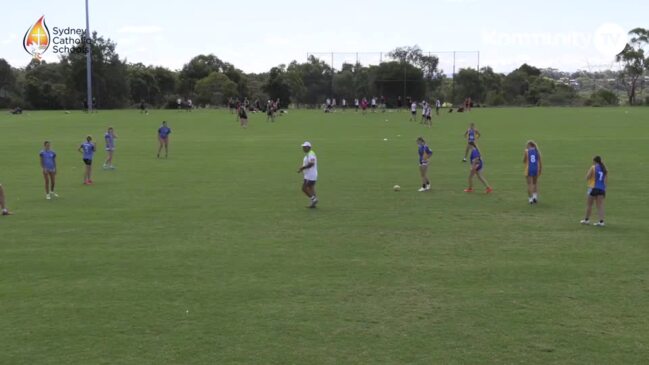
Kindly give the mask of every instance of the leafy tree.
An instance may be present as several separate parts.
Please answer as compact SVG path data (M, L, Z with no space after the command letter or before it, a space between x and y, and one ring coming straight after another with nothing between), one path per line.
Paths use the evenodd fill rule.
M515 70L506 76L503 81L503 92L506 102L516 105L520 105L525 104L525 96L529 89L529 79L527 74L523 71L519 70Z
M273 67L270 71L268 79L261 89L268 94L270 98L274 100L279 98L281 107L287 107L291 97L291 90L287 79L287 75L284 64L277 67Z
M228 78L225 74L215 71L214 71L206 77L196 82L194 93L197 95L197 101L199 105L223 105L228 97L235 97L238 95L237 84Z
M38 109L59 109L64 107L65 101L64 99L66 87L61 63L50 63L36 61L27 68L25 79L25 94L26 102L32 107Z
M388 54L388 55L402 65L409 64L415 67L421 71L421 78L424 83L424 89L431 91L441 92L442 83L444 76L437 68L439 64L439 58L433 55L425 55L419 47L416 45L411 47L398 47ZM406 94L402 91L399 95L403 97L409 96L417 98L422 98L426 96L426 92L420 96L414 96L421 93L419 84L420 82L417 78L413 83L414 90L409 92L407 82L404 88ZM408 72L406 69L401 72Z
M97 32L93 32L91 43L93 94L102 108L119 108L125 106L129 101L128 73L126 63L120 59L116 51L116 44L109 39L98 36ZM73 47L71 52L61 58L62 72L65 76L66 81L65 106L69 107L79 105L86 96L86 55L83 49L86 45Z
M596 92L592 93L586 103L586 105L597 106L615 106L619 105L619 98L613 91L603 89Z
M344 97L350 99L356 97L356 85L353 65L349 64L344 64L342 70L334 75L333 88L333 95L338 98Z
M332 85L333 71L330 66L323 61L311 55L305 63L298 63L294 61L288 66L286 70L288 79L294 90L292 89L294 99L299 103L314 105L320 104L323 100L332 95ZM302 80L299 83L298 79Z
M188 97L193 92L197 81L206 77L211 73L215 71L222 72L225 65L226 64L213 54L207 55L199 55L191 59L189 63L185 64L179 74L179 87L178 92Z
M418 100L425 98L426 94L426 85L424 81L424 75L422 70L409 63L402 63L394 61L392 62L384 62L375 67L375 85L377 93L384 96L389 100L396 100L397 97L403 95L404 91L410 96Z
M152 104L158 102L161 97L160 90L153 69L142 64L138 63L139 64L133 64L127 65L127 69L129 81L131 101L135 102L142 101Z
M0 58L0 107L8 107L11 105L12 101L10 97L15 90L16 78L14 72L12 68L6 60Z
M623 70L619 76L621 82L626 88L629 105L634 105L636 100L636 93L639 79L644 73L645 69L649 68L649 59L645 59L644 54L644 50L641 48L634 48L631 44L626 44L624 48L616 57L616 61L623 63Z
M464 68L459 70L455 77L455 96L454 103L461 103L466 97L470 97L478 102L484 93L483 85L481 82L480 73L476 70L468 68Z

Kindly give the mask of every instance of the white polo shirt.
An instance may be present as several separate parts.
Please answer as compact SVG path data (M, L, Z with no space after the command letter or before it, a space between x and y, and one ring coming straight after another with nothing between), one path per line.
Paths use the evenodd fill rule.
M310 163L314 163L312 167L303 170L304 178L306 180L313 181L317 181L318 174L317 167L317 158L315 152L311 149L305 156L303 162L304 167Z

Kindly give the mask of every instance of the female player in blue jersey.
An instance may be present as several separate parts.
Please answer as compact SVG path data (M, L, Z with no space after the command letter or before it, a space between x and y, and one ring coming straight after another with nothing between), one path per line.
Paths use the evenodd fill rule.
M600 156L595 156L593 159L593 164L589 170L586 177L588 184L588 192L586 214L584 219L579 223L587 225L590 224L590 219L593 203L597 206L599 222L593 224L596 226L601 227L605 226L604 219L604 202L606 194L608 171Z
M53 197L59 197L55 192L56 170L56 153L51 149L51 145L49 141L45 141L43 150L41 150L39 154L40 158L40 164L42 171L44 179L45 185L46 199L49 200Z
M535 141L529 140L526 145L526 149L524 153L523 162L525 165L525 173L528 191L528 202L535 205L538 201L538 179L542 171L542 163L541 154Z
M118 138L114 131L113 127L109 127L106 132L104 137L106 146L105 149L107 152L107 158L103 166L104 169L114 169L113 162L112 164L115 147L115 139Z
M428 167L429 160L433 153L431 149L427 145L423 137L418 137L416 141L418 145L419 164L419 168L422 181L422 187L417 191L422 192L429 191L431 187L429 179L427 175Z
M93 184L92 177L92 163L95 151L96 151L96 147L92 140L92 136L87 136L85 142L81 144L77 150L83 154L83 161L85 165L84 176L84 184L89 185Z
M467 130L464 135L464 136L467 140L467 145L465 151L465 155L462 162L466 162L468 154L471 150L472 149L471 142L477 142L481 135L479 131L475 128L475 123L472 122Z
M164 146L165 154L165 158L169 157L168 156L168 150L169 136L171 133L171 129L167 126L167 122L163 121L161 126L158 130L159 145L159 149L157 154L157 158L160 158L160 153Z
M473 191L473 177L477 176L480 181L485 185L487 194L493 192L493 190L488 183L482 174L483 162L480 152L477 147L477 146L474 141L468 143L471 148L470 160L471 164L471 168L470 173L468 179L468 188L463 191L471 194Z

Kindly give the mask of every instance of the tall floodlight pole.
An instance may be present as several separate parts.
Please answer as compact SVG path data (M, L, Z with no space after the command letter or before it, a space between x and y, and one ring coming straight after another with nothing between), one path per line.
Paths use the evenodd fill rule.
M85 0L86 18L86 33L85 35L88 49L86 54L87 82L87 99L88 111L92 112L93 108L92 97L92 45L90 36L89 17L89 13L88 0Z

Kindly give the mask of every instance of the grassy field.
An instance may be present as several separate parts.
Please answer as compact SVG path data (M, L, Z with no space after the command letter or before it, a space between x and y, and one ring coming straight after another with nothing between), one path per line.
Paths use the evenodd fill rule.
M624 364L645 363L649 357L649 236L646 183L648 179L649 109L485 109L466 114L445 114L429 129L408 121L407 113L368 114L292 111L271 125L262 115L252 115L249 130L240 129L231 114L223 111L154 111L146 117L134 111L103 111L97 114L33 112L20 116L0 115L0 177L15 215L0 218L0 364L8 364ZM594 154L601 154L610 170L606 228L579 226L585 208L585 175ZM100 140L108 124L119 134L114 171L101 171L102 150L97 156L94 186L82 186L82 161L76 149L87 133ZM462 135L469 122L474 120L484 137L480 140L486 174L496 192L464 194L468 166L461 162L465 145ZM539 206L528 205L521 161L526 139L536 139L545 158ZM296 172L303 158L300 143L311 140L319 159L319 208L310 211L300 190L301 178ZM51 140L59 161L58 200L45 201L37 155L45 138ZM432 192L420 193L415 138L424 135L434 152L431 167ZM168 120L172 129L170 159L156 160L156 130L162 120ZM391 191L394 184L401 184L402 192Z

